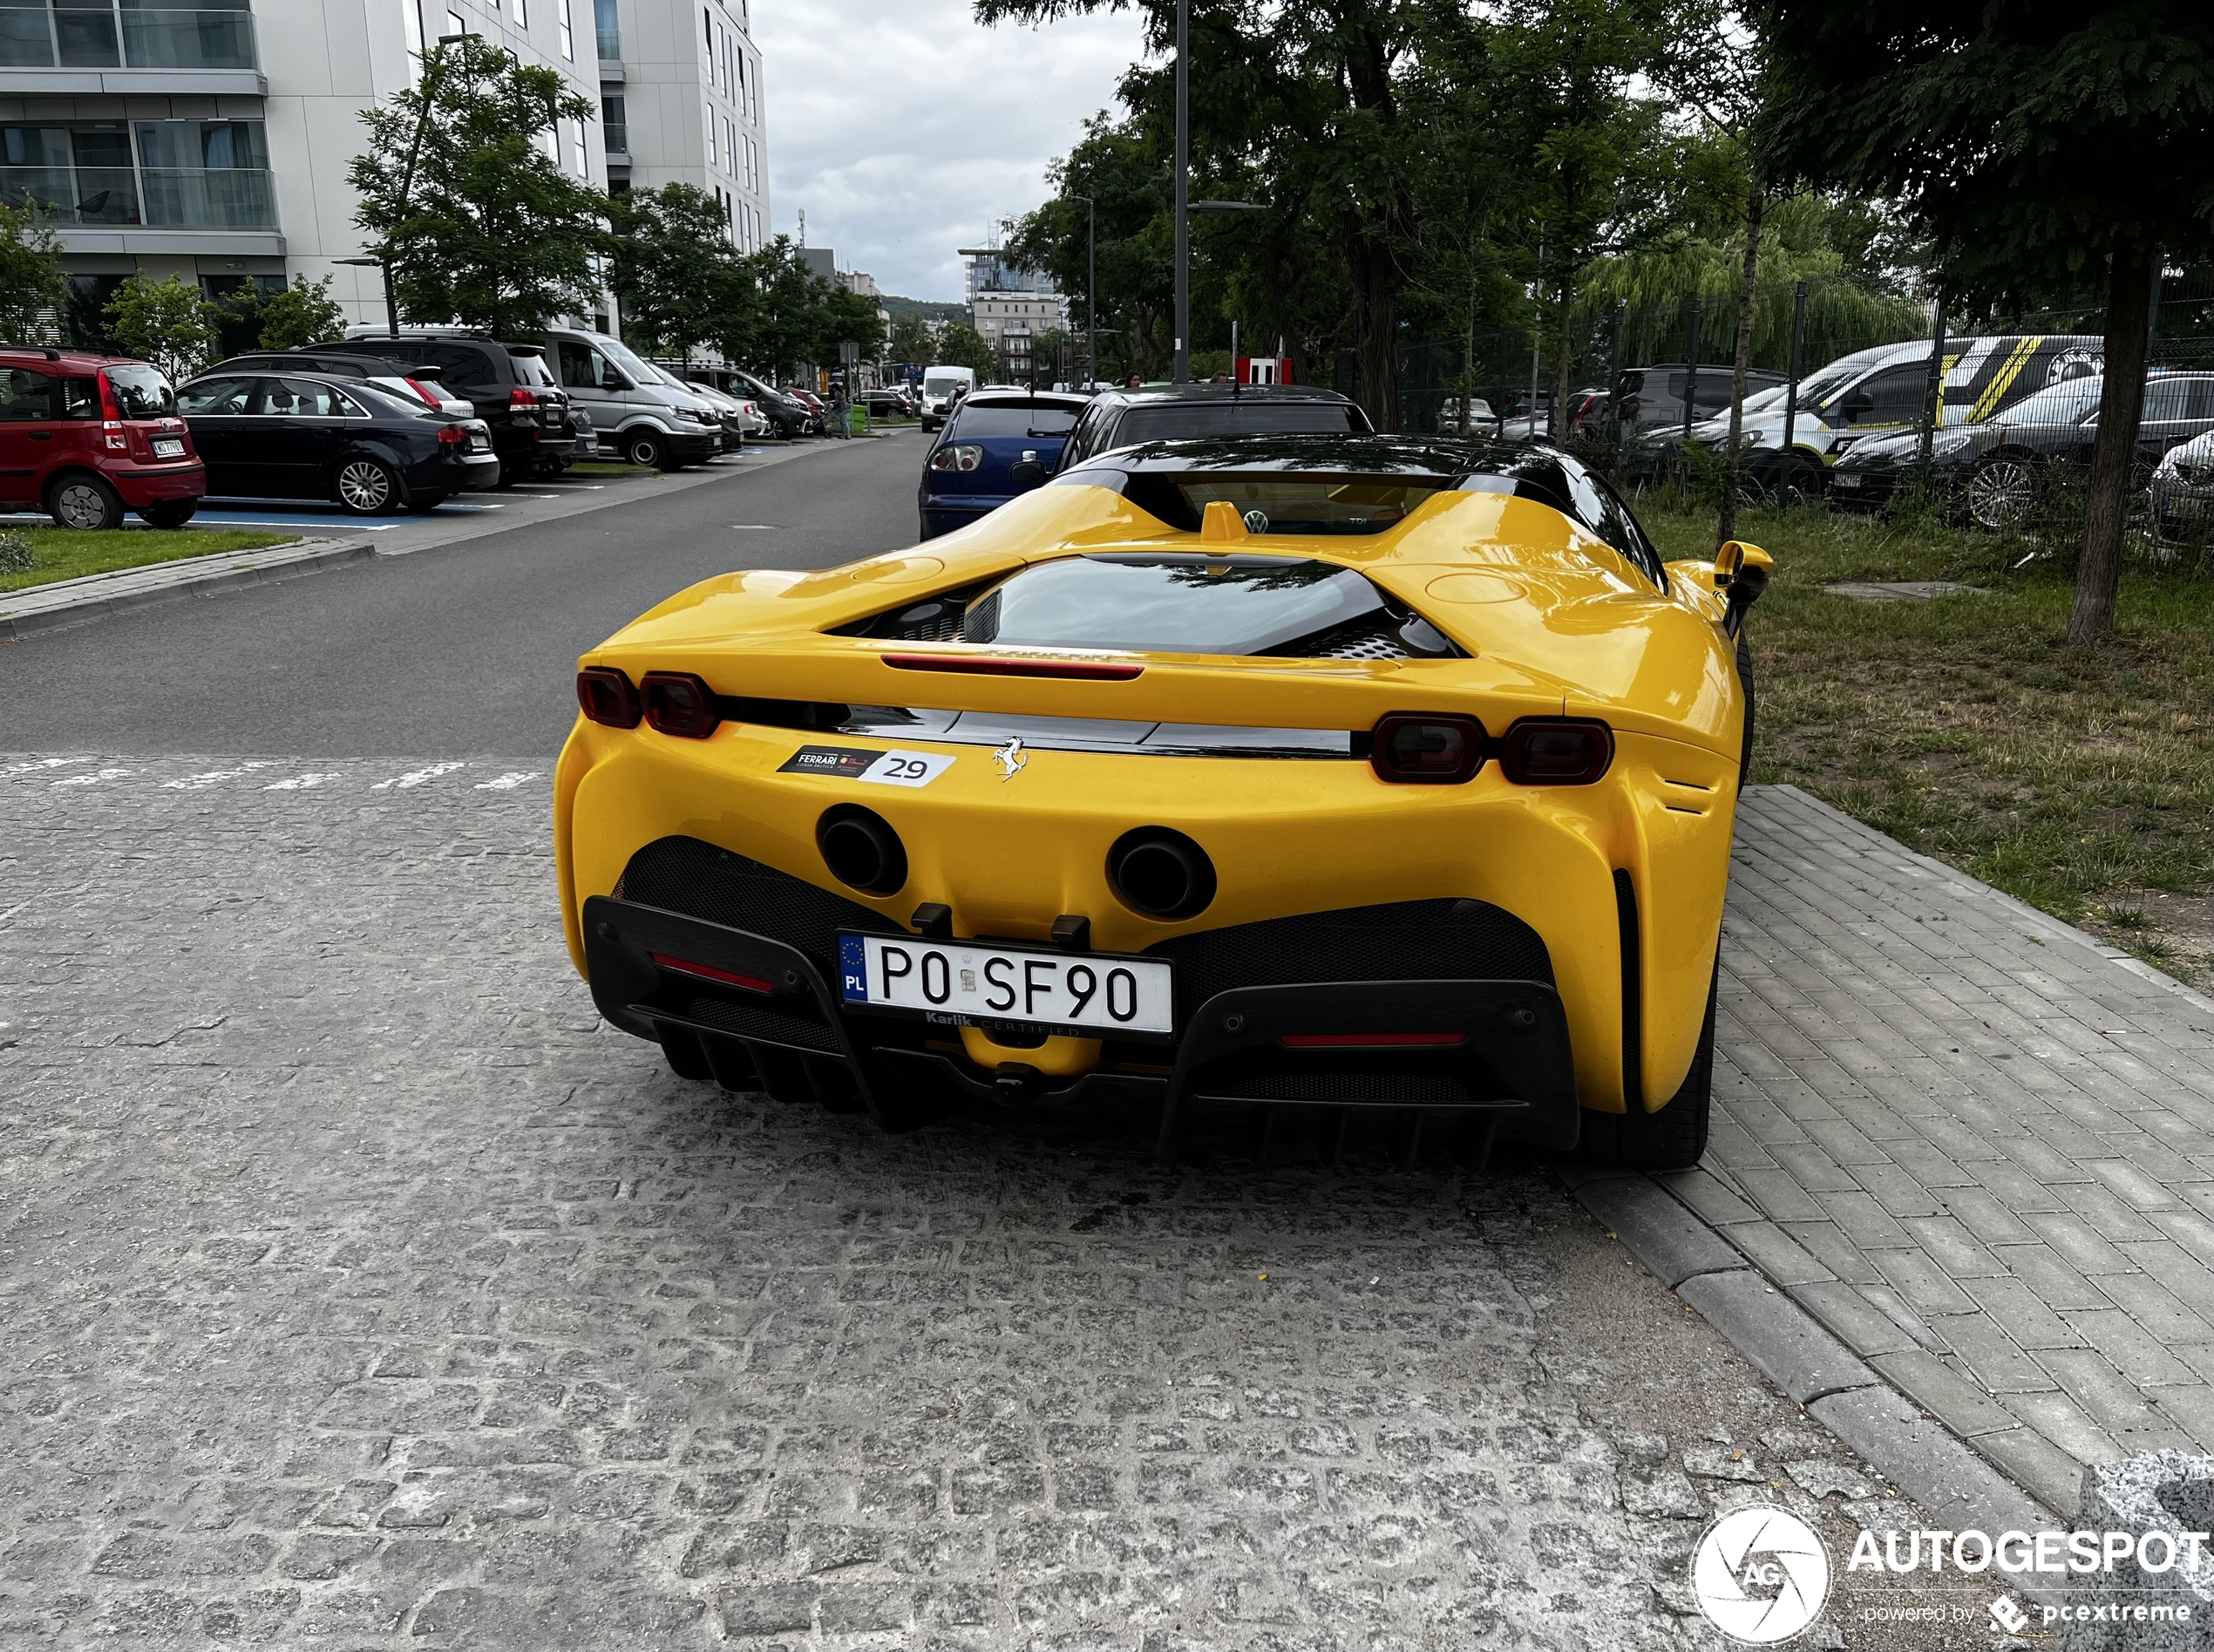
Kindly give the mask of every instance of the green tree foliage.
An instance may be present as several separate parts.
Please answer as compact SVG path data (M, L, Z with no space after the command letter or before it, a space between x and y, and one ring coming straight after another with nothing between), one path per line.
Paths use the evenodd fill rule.
M972 325L964 323L948 323L940 330L934 364L970 368L976 372L981 382L997 371L997 352Z
M1929 241L1949 301L1990 304L2048 302L2095 279L2107 291L2104 386L2069 638L2087 643L2111 629L2147 348L2151 281L2161 260L2201 262L2214 251L2214 10L2180 0L1997 7L1959 0L1869 0L1846 6L1819 0L1762 0L1755 12L1776 72L1764 129L1781 167L1796 176L1860 194L1898 197Z
M934 337L929 323L918 313L910 313L894 316L890 329L888 352L889 359L895 362L928 365L934 358Z
M560 122L596 119L599 112L554 70L521 65L513 53L471 35L431 50L419 82L363 117L370 130L370 150L354 160L349 176L362 199L356 220L391 262L400 309L409 320L458 321L509 337L540 330L561 314L588 309L601 289L594 259L607 248L608 198L587 182L570 177L541 145L549 135L558 150Z
M621 303L625 330L634 345L689 358L692 350L710 338L742 330L749 323L758 296L756 282L729 237L723 210L712 196L689 184L672 183L615 198L615 239L611 284Z
M266 350L289 350L343 337L346 323L343 308L329 296L333 277L327 275L312 283L297 275L288 288L261 298L257 308L260 324L259 344Z
M0 205L0 342L41 344L53 342L54 323L66 304L69 286L60 263L61 244L58 237L28 205L19 209Z
M1074 326L1082 333L1093 320L1086 307L1091 260L1090 219L1081 194L1097 201L1099 344L1106 377L1119 379L1133 370L1148 377L1166 377L1173 292L1172 186L1167 153L1144 121L1113 119L1104 112L1087 122L1083 139L1049 173L1057 194L1015 225L1007 249L1020 263L1049 275L1061 292L1071 296Z
M214 322L199 289L173 275L160 283L152 282L141 272L121 284L105 309L111 335L124 351L154 364L173 381L190 377L207 361L218 336Z

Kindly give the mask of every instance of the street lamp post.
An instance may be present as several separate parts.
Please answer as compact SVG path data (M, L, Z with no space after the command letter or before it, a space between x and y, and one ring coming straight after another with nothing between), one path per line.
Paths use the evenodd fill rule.
M393 338L398 336L397 306L390 266L384 258L372 256L337 258L333 262L343 265L378 268L382 273L389 333Z
M1178 0L1175 89L1174 222L1173 384L1188 383L1190 320L1189 263L1189 0Z
M1089 196L1072 194L1068 198L1084 201L1088 209L1088 279L1087 282L1088 356L1088 373L1090 381L1096 387L1098 382L1097 356L1097 274L1096 254L1096 202Z

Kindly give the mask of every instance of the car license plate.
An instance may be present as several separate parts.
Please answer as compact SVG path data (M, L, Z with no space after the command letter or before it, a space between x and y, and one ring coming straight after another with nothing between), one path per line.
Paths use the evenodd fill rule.
M840 933L841 998L852 1010L913 1014L947 1025L1017 1023L1088 1036L1169 1035L1173 1031L1172 965L1166 962L965 942L934 942L917 937Z
M181 458L184 453L184 444L181 438L166 438L154 439L152 444L153 454L159 458Z
M1851 489L1858 487L1862 486L1864 479L1860 474L1846 472L1833 474L1832 484L1836 487Z

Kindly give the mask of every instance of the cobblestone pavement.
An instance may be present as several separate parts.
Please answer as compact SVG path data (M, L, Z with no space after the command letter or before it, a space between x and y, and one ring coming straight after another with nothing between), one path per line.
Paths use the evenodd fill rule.
M2083 1465L2167 1447L2214 1450L2214 1005L2075 930L1919 855L1791 787L1756 788L1741 809L1723 967L1716 1125L1705 1173L1672 1179L1679 1193L1882 1373L2056 1511L2072 1515Z
M796 1649L1694 1649L1717 1644L1687 1601L1684 1557L1710 1513L1754 1498L1785 1502L1824 1526L1840 1563L1855 1529L1919 1519L1614 1245L1536 1160L1397 1173L1381 1151L1336 1173L1222 1154L1171 1173L1152 1167L1147 1131L986 1116L907 1137L673 1079L649 1047L599 1024L557 942L543 776L492 762L0 758L0 1288L9 1333L0 1346L0 1646L647 1649L733 1643ZM1830 1645L1938 1649L1943 1631L1863 1626L1845 1590Z

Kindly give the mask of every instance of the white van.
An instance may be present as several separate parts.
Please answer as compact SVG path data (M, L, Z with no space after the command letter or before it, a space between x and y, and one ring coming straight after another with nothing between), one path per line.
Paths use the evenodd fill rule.
M934 431L941 427L956 404L976 388L976 374L974 369L950 365L932 365L925 371L920 421L925 431Z

